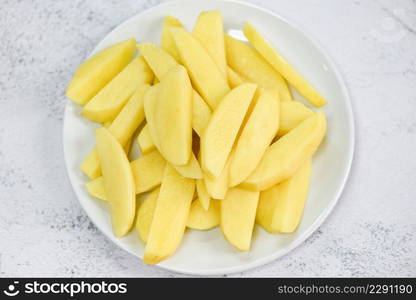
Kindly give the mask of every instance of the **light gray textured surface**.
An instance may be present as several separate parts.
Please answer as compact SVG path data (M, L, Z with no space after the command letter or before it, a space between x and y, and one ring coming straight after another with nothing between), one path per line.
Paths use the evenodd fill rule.
M62 120L65 102L63 91L75 68L105 34L121 22L139 12L160 2L156 0L102 1L19 1L2 1L0 12L0 276L182 276L146 265L109 242L90 222L75 198L66 174L62 149ZM346 188L334 212L319 230L302 245L288 255L262 267L229 276L416 276L416 1L315 0L279 1L256 0L250 1L290 19L309 31L322 43L339 67L344 76L352 98L356 120L357 146L351 175Z

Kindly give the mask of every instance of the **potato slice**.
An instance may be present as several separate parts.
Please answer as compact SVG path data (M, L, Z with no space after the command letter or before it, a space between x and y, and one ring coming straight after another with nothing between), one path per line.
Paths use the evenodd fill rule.
M268 91L262 90L247 121L236 144L234 153L230 163L229 176L230 186L236 186L245 180L254 170L262 158L263 155L271 143L277 132L279 125L280 104L278 99L273 97Z
M276 70L292 85L312 104L315 106L324 106L327 102L325 99L287 60L277 52L267 40L259 33L258 33L251 23L246 23L243 30L246 37L254 47L272 67Z
M238 74L233 70L229 67L227 67L227 74L228 82L230 87L233 88L243 83L244 82L242 78L241 78L239 74Z
M144 95L146 91L150 86L145 84L139 86L115 119L108 127L108 129L111 133L124 148L131 138L135 131L144 119ZM85 158L80 167L84 174L88 176L90 179L94 179L100 176L101 174L100 164L95 146L86 158Z
M261 193L256 218L256 222L269 232L274 233L291 233L295 231L300 221L308 194L311 171L311 161L309 158L291 178L280 183Z
M199 179L197 180L196 181L196 188L198 197L198 201L200 202L202 207L206 210L208 210L210 205L211 198L207 191L207 189L205 185L204 179Z
M284 78L267 63L256 50L243 42L236 39L230 36L226 35L225 40L227 60L228 65L235 71L252 82L256 83L261 87L268 89L272 92L275 97L279 97L280 101L290 101L292 98L288 87Z
M163 175L164 169L166 165L166 162L157 150L155 150L131 162L130 165L132 170L135 183L135 188L136 194L146 192L160 185ZM86 188L91 195L99 199L104 201L108 201L105 195L105 191L104 182L102 177L99 177L93 180L92 180L86 184Z
M224 98L213 114L207 126L201 139L201 157L202 167L211 177L218 177L223 169L236 138L245 116L255 93L257 86L256 84L247 83L239 86L230 91Z
M224 34L223 21L222 16L220 11L216 10L212 10L210 11L204 11L200 13L193 29L192 34L201 44L203 46L214 61L219 69L223 74L226 79L227 73L227 68L225 51L224 38Z
M184 177L189 178L198 179L202 179L203 175L200 167L198 162L193 153L191 153L191 158L187 164L186 165L178 166L173 166L178 173Z
M154 144L152 140L149 131L147 123L141 130L139 134L137 139L140 151L142 154L146 154L156 149Z
M212 200L209 206L208 210L206 210L198 199L192 203L188 219L187 226L189 228L199 230L208 230L214 228L220 224L220 200Z
M136 39L128 39L128 40L118 43L101 51L81 64L76 71L67 88L65 94L71 100L80 105L84 105L94 96L111 80L131 61L135 52Z
M277 135L279 136L283 136L298 125L304 120L311 116L313 113L313 111L305 106L305 105L297 101L290 101L286 102L281 102L280 111L280 122L279 129Z
M129 162L124 150L120 144L107 128L102 127L96 130L97 145L97 149L101 164L105 188L105 193L106 197L111 204L111 216L113 231L116 237L121 237L128 233L133 224L136 211L135 183Z
M147 126L149 131L150 136L157 149L160 149L156 128L155 115L156 106L157 102L157 98L160 85L160 83L159 83L155 85L148 89L144 96L144 109L147 122Z
M161 47L169 53L172 57L176 59L176 61L180 61L180 59L179 54L173 39L170 32L170 28L179 27L183 27L182 23L177 19L174 17L170 16L166 16L164 19L161 42Z
M189 214L190 206L193 198L195 187L195 180L185 178L180 175L169 165L167 165L162 182L147 242L144 254L143 262L150 264L155 264L170 257L174 253L182 239Z
M187 69L193 85L212 110L216 108L223 98L229 91L229 87L226 78L221 72L211 57L199 42L188 32L182 28L172 28L171 31L173 38L180 54L181 60Z
M112 80L97 94L85 105L81 113L85 117L90 120L103 123L104 122L113 120L121 110L130 97L140 85L153 83L153 73L141 55L130 63Z
M151 68L157 77L160 79L173 67L177 66L178 64L175 59L171 56L164 50L158 46L151 43L143 43L138 46L140 51ZM205 128L211 116L211 110L209 107L197 92L193 90L192 107L193 112L192 119L192 126L196 133L200 136Z
M323 111L318 111L289 132L274 143L268 148L259 164L254 171L240 186L254 190L265 190L289 178L312 156L319 146L326 132L326 119Z
M159 84L156 101L156 107L154 113L154 121L158 143L155 143L163 157L172 164L177 166L186 165L189 161L191 157L192 147L192 88L191 83L185 68L181 65L177 65L169 70L167 74L164 76Z
M218 177L213 177L208 174L205 174L204 179L205 186L208 193L213 199L224 199L225 196L227 192L229 185L229 171L230 159L228 159L226 163L226 164ZM229 155L232 156L233 154Z
M157 202L157 199L161 188L156 188L141 202L140 206L137 211L137 218L135 227L138 232L139 236L144 243L147 243L149 233L153 219L153 217Z
M226 239L236 248L241 251L248 251L250 248L257 208L259 197L259 192L246 190L239 188L232 188L228 190L225 198L221 201L221 229Z

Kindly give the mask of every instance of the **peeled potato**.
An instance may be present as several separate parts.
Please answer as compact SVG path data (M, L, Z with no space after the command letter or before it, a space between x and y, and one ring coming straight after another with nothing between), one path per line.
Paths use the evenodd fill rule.
M201 230L208 230L214 228L220 224L220 200L212 200L207 210L202 206L201 202L197 199L192 203L188 218L187 227L192 229Z
M80 65L74 75L66 90L65 95L79 105L84 105L94 96L111 80L130 62L134 55L136 42L135 39L128 39L128 40L118 43L101 51Z
M265 190L291 177L313 154L317 149L326 133L326 120L323 111L318 111L271 145L266 151L261 161L252 174L243 182L241 186L253 190Z
M305 105L297 101L289 101L285 102L281 102L280 109L280 120L279 129L277 135L282 136L284 135L301 123L301 122L309 117L313 114L313 111L305 106Z
M106 196L105 191L104 179L101 177L95 179L90 181L85 185L87 190L90 195L96 198L107 202L108 200Z
M196 180L196 188L198 197L198 201L200 202L202 207L207 211L210 205L211 198L207 191L207 189L205 183L203 179L200 179Z
M183 176L183 177L197 179L202 179L203 175L198 161L193 153L191 153L191 157L189 161L186 165L178 166L173 166L177 172Z
M146 154L154 150L155 148L155 146L151 138L148 127L146 124L141 130L138 136L137 140L140 150L140 151L142 154Z
M137 212L136 229L140 237L144 243L147 243L149 233L153 219L154 211L156 207L158 195L159 195L160 188L157 188L151 192L141 203L139 207Z
M162 34L161 43L161 47L168 52L174 58L178 61L180 60L179 54L173 39L170 32L170 28L179 27L183 27L182 23L177 19L171 16L166 16L164 20Z
M121 237L128 233L133 224L136 210L135 185L131 168L127 157L123 148L110 132L106 128L102 127L96 130L97 145L97 149L101 164L105 188L106 197L111 204L111 216L113 231L116 237Z
M139 56L131 62L112 80L89 101L84 107L81 113L84 117L92 121L101 122L112 121L121 110L131 96L140 85L153 83L153 73L144 60L142 56Z
M229 67L227 67L227 74L228 82L230 87L233 88L243 83L244 82L240 75L238 74L233 70Z

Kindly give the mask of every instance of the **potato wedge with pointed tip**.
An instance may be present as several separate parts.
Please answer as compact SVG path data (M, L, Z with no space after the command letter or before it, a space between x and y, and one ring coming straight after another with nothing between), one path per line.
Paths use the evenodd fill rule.
M233 88L243 83L244 82L240 75L238 74L233 70L229 67L227 67L227 74L228 82L230 87Z
M199 230L208 230L214 228L220 224L220 200L212 200L207 211L201 204L201 202L197 199L192 203L189 215L187 225L187 227L192 229Z
M124 150L120 144L110 132L106 128L100 127L96 132L98 157L99 155L103 175L106 197L111 205L111 216L113 231L116 237L121 237L128 233L133 224L136 210L135 184L131 168L127 157Z
M192 34L202 45L206 50L217 65L219 69L223 74L226 78L227 70L226 57L225 53L224 36L224 32L222 16L220 11L216 10L212 10L210 11L205 11L200 13L193 29Z
M285 102L281 102L280 109L280 120L279 129L277 135L279 136L283 136L298 125L304 120L311 116L314 112L303 104L297 101L289 101Z
M187 69L193 85L212 110L215 109L221 101L224 96L230 91L226 77L221 72L211 57L199 42L188 32L182 28L172 28L171 31L172 35L179 52L181 60L184 65Z
M259 164L253 172L240 186L250 189L262 191L271 187L276 184L288 179L309 159L310 159L321 143L326 132L326 120L323 111L318 111L271 145L266 151L262 159Z
M137 138L138 145L141 153L144 154L146 154L154 150L155 148L155 146L152 140L149 131L147 123L146 125L144 125L139 134Z
M138 209L137 214L136 226L135 227L141 239L144 243L147 243L149 233L153 219L154 212L156 207L158 195L159 195L160 188L158 187L149 194L141 203Z
M208 193L211 198L216 199L224 199L225 196L227 192L229 185L229 171L230 159L228 159L226 163L226 164L218 177L213 177L208 174L205 174L204 179L205 186ZM231 153L230 157L233 155Z
M223 169L227 160L251 102L257 87L256 84L247 83L239 86L230 91L224 98L218 108L214 111L201 139L201 160L203 170L213 177L218 177Z
M311 171L311 161L309 158L292 177L262 192L261 193L256 218L256 222L269 232L274 233L291 233L295 231L300 221L308 194Z
M167 161L176 166L186 165L189 161L191 157L192 147L192 88L191 83L185 68L181 64L171 68L165 76L161 80L157 94L156 106L154 113L154 121L158 143L156 145L162 155Z
M224 199L220 201L221 205L221 229L226 239L236 248L241 251L248 251L250 248L257 208L259 197L259 192L246 190L239 188L230 188L228 191Z
M166 16L164 20L162 32L161 45L161 47L171 55L175 60L179 61L180 59L179 54L173 39L170 32L170 28L179 27L183 27L183 25L179 20L174 17L170 16Z
M169 165L167 165L162 182L147 242L145 249L143 261L148 264L155 264L172 256L182 239L188 219L190 207L194 195L195 185L195 180L183 177L178 173Z
M261 91L259 96L245 125L236 144L234 153L231 159L229 174L230 186L236 186L242 182L254 171L268 147L271 143L277 132L279 125L279 121L280 105L279 101L266 91Z
M118 114L131 96L140 85L153 83L153 73L141 55L131 62L87 103L81 112L81 115L92 121L101 122L112 121Z
M261 87L265 88L271 91L275 97L279 97L280 101L288 101L292 100L290 91L283 77L268 64L255 49L252 48L248 45L226 34L225 39L227 61L228 65L235 71L251 82L255 82Z
M104 178L100 177L90 181L85 185L87 190L90 195L100 200L108 202L108 200L105 194Z
M193 153L191 153L191 157L189 161L186 165L178 166L173 166L177 172L183 176L183 177L197 179L202 179L203 175L198 161Z
M76 71L67 88L65 94L71 100L80 105L84 105L93 97L109 82L131 61L135 52L136 39L129 39L127 40L116 44L101 51L81 64Z
M326 104L326 100L321 95L293 66L281 55L271 45L259 32L257 32L253 25L249 23L245 23L243 31L246 37L253 46L272 67L276 70L308 100L308 101L315 106L322 106Z
M201 203L202 207L207 211L210 205L211 197L208 193L204 180L205 179L199 179L197 180L196 181L196 188L198 197L198 201Z

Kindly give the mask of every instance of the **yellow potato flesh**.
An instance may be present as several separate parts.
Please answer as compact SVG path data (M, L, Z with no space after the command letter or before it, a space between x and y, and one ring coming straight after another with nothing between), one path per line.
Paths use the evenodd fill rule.
M238 74L233 70L229 67L227 67L227 74L228 82L230 87L233 88L243 83L244 82L242 78L241 78L239 74Z
M155 151L149 153L131 162L130 165L133 173L133 177L135 182L135 188L136 194L146 192L152 189L160 184L163 176L164 169L166 165L166 162L156 149ZM86 188L91 195L99 199L104 201L108 201L105 195L105 189L104 184L103 177L99 177L93 180L92 180L86 184Z
M90 120L103 123L104 122L113 120L121 110L131 96L140 85L153 83L153 73L141 55L130 63L112 80L97 94L85 105L81 113L85 117Z
M279 97L280 101L290 101L292 98L288 87L284 78L267 63L256 50L243 42L227 35L226 34L225 39L227 61L228 65L235 71L252 82L259 84L259 86L270 90L274 96Z
M280 54L276 51L266 39L259 33L258 33L251 23L246 23L243 30L245 35L253 46L264 58L268 63L272 66L312 104L319 107L325 105L327 102L313 86Z
M160 188L157 188L151 192L141 203L137 211L136 229L138 232L139 236L144 243L147 243L148 237L152 222L155 208L156 208L157 200L159 194Z
M155 146L152 140L149 131L147 123L141 130L139 134L137 139L140 150L140 151L142 154L146 154L154 150L155 148Z
M201 44L203 46L214 61L221 72L226 78L227 72L227 68L225 51L224 38L224 32L222 16L220 11L216 10L206 11L200 13L193 29L192 34Z
M311 162L309 158L291 178L280 183L262 192L261 193L256 218L256 222L269 232L274 233L291 233L295 231L301 219L308 193L311 171Z
M224 199L225 196L227 192L229 185L229 171L230 159L228 159L226 163L226 164L218 177L213 177L208 174L204 174L204 181L206 189L211 198L216 199Z
M224 199L220 201L221 203L221 229L226 239L236 248L241 251L248 251L250 248L256 213L259 197L259 192L246 190L239 188L230 188L228 191Z
M216 108L223 98L229 91L228 83L226 78L221 72L211 57L198 41L188 32L182 28L172 28L171 32L180 55L181 60L187 69L193 85L212 110Z
M118 115L108 127L110 132L123 147L125 147L127 143L131 138L135 131L144 119L144 95L149 86L150 85L144 84L139 86ZM96 148L94 148L87 156L82 163L80 167L83 173L91 179L95 179L101 175L100 164Z
M198 199L192 203L187 223L187 227L192 229L201 230L208 230L214 228L220 224L220 200L212 200L209 206L208 210L206 210Z
M280 108L280 122L279 129L277 135L279 136L283 136L298 125L304 120L311 116L314 112L301 103L297 101L291 101L289 102L282 102Z
M191 154L191 158L187 164L186 165L178 166L173 166L177 172L183 176L183 177L197 179L202 179L203 175L201 169L197 160L194 154L192 152Z
M113 231L116 237L121 237L128 233L133 224L136 210L135 185L133 176L130 164L124 150L120 144L106 128L102 127L96 130L97 149L100 160L103 175L106 197L111 205L111 216Z
M177 19L171 16L166 16L164 20L162 32L161 45L162 48L166 51L174 58L178 61L180 60L179 54L173 39L170 32L170 28L179 27L183 27L182 23Z
M224 98L218 108L214 111L201 139L201 157L202 167L211 177L218 177L223 169L241 126L257 87L256 84L247 83L239 86L230 91Z
M236 186L245 180L254 170L262 158L263 155L272 141L276 134L279 126L280 103L278 99L274 97L266 91L260 94L248 119L236 144L234 153L230 165L229 174L230 186Z
M310 159L319 146L326 132L326 120L323 111L318 111L271 145L266 151L261 161L254 171L240 186L254 190L265 190L289 178L309 159Z
M166 75L161 80L159 86L154 114L154 120L158 143L156 145L164 158L172 164L178 166L187 164L190 160L192 149L192 86L186 70L183 66L179 65L170 69Z
M210 205L211 198L207 191L204 180L203 179L199 179L197 180L196 181L196 188L198 197L198 201L201 203L202 207L207 211Z
M94 96L111 80L131 61L135 52L136 39L128 39L103 50L87 60L79 66L74 75L66 90L65 95L79 105L84 105Z
M167 165L162 182L148 238L145 249L143 261L149 264L155 264L170 257L174 253L182 239L189 214L190 206L194 195L195 185L195 180L182 177L171 166Z
M170 69L178 65L177 61L167 52L160 47L151 43L143 43L138 46L139 50L154 73L156 77L160 79L167 74ZM200 136L205 128L211 116L211 110L209 107L197 92L193 90L192 105L192 126L196 133Z

